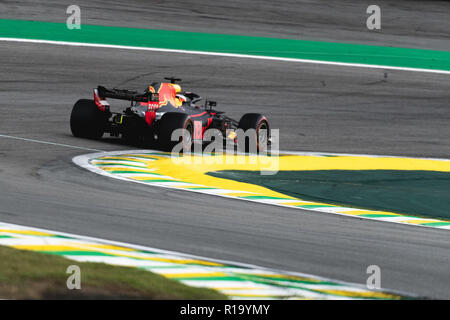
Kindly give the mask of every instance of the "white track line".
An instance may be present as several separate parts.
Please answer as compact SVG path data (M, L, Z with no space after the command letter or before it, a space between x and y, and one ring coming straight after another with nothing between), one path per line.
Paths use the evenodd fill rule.
M352 63L348 63L327 61L303 59L253 55L216 52L198 51L192 50L169 49L148 47L128 46L104 44L87 43L79 42L58 41L46 40L11 38L0 37L0 41L32 43L58 45L84 47L108 48L145 51L164 52L203 55L227 57L277 61L303 63L329 65L349 67L369 68L374 69L394 70L418 72L442 74L450 75L450 71L444 70L424 69L418 68L400 67L379 65Z
M104 152L104 151L97 149L82 147L64 144L52 142L38 140L26 138L0 134L0 138L6 138L20 140L30 142L45 144L50 145L65 147L70 148L85 150L89 151Z

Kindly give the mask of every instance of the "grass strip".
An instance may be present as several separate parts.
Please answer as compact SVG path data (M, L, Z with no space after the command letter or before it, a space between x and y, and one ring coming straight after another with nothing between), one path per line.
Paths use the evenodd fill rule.
M190 287L151 272L137 268L113 266L101 263L86 263L69 260L60 256L21 250L0 246L0 299L184 299L199 300L228 299L225 295L211 289ZM78 265L81 270L81 290L68 290L66 283L69 276L66 272L69 265Z

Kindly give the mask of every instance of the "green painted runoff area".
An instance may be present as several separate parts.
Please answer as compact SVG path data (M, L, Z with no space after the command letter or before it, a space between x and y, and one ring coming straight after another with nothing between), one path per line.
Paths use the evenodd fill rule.
M158 48L182 50L227 53L325 61L333 62L367 64L400 67L441 70L450 71L450 52L407 48L375 46L340 43L259 37L239 35L216 34L118 27L89 25L81 25L81 29L68 29L65 23L18 20L0 19L0 37L88 43Z
M307 171L280 171L274 175L261 175L259 171L241 171L228 170L207 173L212 176L258 185L290 196L307 200L380 211L384 211L435 218L450 219L450 172L424 171L377 170L329 170Z

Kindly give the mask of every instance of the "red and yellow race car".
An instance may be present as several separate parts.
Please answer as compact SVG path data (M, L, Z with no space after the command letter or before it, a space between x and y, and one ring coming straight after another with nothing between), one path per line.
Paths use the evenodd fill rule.
M76 102L72 110L70 121L71 130L74 136L93 139L100 139L106 132L112 136L121 137L129 143L152 143L157 142L162 149L169 150L181 142L185 150L191 148L194 143L205 143L205 133L210 129L216 129L221 135L225 143L229 141L242 146L245 151L254 150L258 152L266 149L270 141L270 133L269 122L264 115L256 113L248 113L243 115L239 121L234 120L224 115L224 112L214 110L217 102L206 100L201 106L197 104L203 99L193 92L183 91L178 83L182 79L170 78L164 78L169 82L153 83L142 93L134 91L121 89L108 89L100 85L94 91L94 99L81 99ZM112 112L107 98L131 101L129 105L122 113ZM183 134L174 139L172 135L176 129L184 129ZM250 133L243 136L246 142L241 141L238 128Z

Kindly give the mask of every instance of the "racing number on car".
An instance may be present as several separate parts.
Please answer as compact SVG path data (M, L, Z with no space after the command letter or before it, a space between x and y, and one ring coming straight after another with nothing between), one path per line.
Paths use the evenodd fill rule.
M194 121L194 135L193 139L196 140L201 140L202 138L202 121Z

